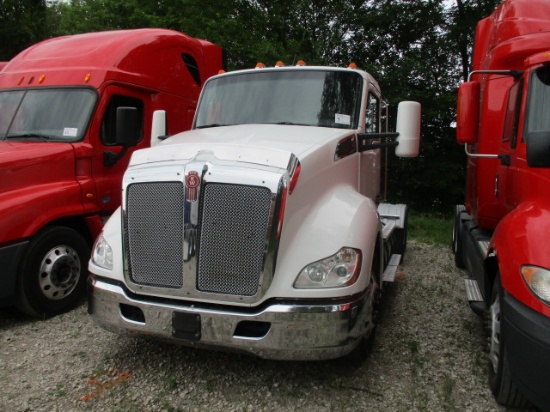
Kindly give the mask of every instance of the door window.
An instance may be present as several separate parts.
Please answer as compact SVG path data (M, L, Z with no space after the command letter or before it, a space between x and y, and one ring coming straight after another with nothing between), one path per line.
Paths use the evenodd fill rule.
M378 98L373 94L369 92L368 98L366 118L366 133L379 133L380 115L380 102Z
M122 95L113 95L109 103L101 125L101 142L107 146L112 146L116 145L116 115L118 107L133 107L137 109L138 113L138 120L140 124L140 129L139 137L135 144L139 143L143 139L144 117L144 105L142 101L136 98Z
M521 79L512 86L509 91L507 107L505 116L505 120L502 141L505 142L509 142L511 148L516 148L517 140L519 117L519 111L521 103L521 98L523 86L523 80Z

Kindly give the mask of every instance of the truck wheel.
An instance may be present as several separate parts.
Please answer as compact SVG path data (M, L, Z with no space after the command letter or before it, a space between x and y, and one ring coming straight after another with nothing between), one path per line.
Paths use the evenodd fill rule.
M372 351L375 335L376 329L376 325L373 326L369 333L363 336L360 341L357 347L353 349L353 351L346 355L345 360L351 363L355 364L364 362L368 356Z
M362 363L368 356L371 353L375 337L376 329L376 315L377 307L379 304L381 294L381 290L379 286L380 274L380 256L379 247L377 246L374 252L371 273L371 277L372 287L375 288L373 295L372 305L369 309L372 314L372 324L370 330L362 336L358 346L345 356L345 359L351 363L355 364ZM380 241L379 243L376 245L380 245Z
M90 256L90 249L88 244L82 236L72 229L60 227L52 227L39 232L28 246L19 269L16 306L21 311L31 316L37 317L52 316L67 311L76 305L84 294L86 284L87 262Z
M501 333L501 321L502 315L501 310L502 288L499 276L497 274L493 287L490 310L490 323L489 328L490 332L489 347L489 382L490 388L494 396L498 403L504 406L515 408L523 408L531 405L521 393L512 380L511 372L509 369L505 341Z
M455 215L453 227L452 238L452 249L454 256L456 268L465 269L463 254L463 247L461 239L460 232L462 227L461 220L461 214L466 208L462 205L457 205Z

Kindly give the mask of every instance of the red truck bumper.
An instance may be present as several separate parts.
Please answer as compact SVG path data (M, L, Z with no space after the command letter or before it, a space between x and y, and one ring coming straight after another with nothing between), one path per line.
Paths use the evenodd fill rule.
M517 386L531 402L543 411L550 411L550 393L548 386L550 379L550 318L534 311L506 293L503 302L502 312L503 316L502 333L506 343L509 365Z
M28 240L23 242L0 248L0 306L4 306L11 305L14 301L15 293L16 289L17 273L20 261L24 251L28 244Z

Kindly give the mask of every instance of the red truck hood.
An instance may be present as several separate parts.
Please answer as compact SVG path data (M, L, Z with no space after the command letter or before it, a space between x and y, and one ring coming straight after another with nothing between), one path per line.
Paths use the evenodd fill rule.
M4 194L9 191L27 187L52 181L60 182L75 179L74 160L74 150L71 144L63 143L28 142L0 141L0 174L2 178L2 190L0 194Z

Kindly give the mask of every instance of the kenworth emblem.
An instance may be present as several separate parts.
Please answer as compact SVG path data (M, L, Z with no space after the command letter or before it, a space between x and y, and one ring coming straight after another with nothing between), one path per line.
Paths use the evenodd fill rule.
M193 202L197 201L197 189L200 184L200 178L197 171L190 171L185 180L186 188L186 201Z

